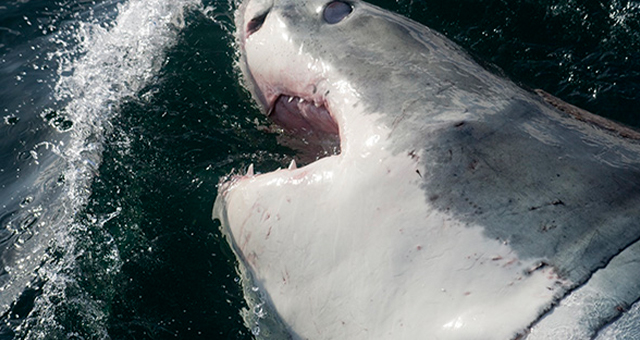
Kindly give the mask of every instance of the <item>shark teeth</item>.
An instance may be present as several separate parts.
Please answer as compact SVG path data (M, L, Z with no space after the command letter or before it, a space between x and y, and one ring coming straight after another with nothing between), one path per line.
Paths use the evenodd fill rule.
M297 165L295 161L296 160L292 160L288 167L289 170L293 170L297 169Z
M254 176L254 164L252 163L248 166L246 176Z
M252 162L247 168L247 170L244 176L245 177L253 177L257 174L256 173L254 169L254 165ZM287 168L289 170L295 170L298 168L297 165L296 161L292 159L290 163ZM279 168L275 171L281 170L281 168Z

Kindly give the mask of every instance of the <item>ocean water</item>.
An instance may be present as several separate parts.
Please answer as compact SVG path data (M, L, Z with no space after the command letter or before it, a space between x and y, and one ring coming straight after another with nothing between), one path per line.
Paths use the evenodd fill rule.
M233 0L11 0L0 3L0 339L253 339L252 331L243 324L239 311L245 307L234 257L210 216L219 179L254 162L257 171L266 172L288 164L295 153L276 142L276 135L259 128L268 124L237 80L233 34ZM541 88L587 110L640 128L640 1L456 0L378 0L377 5L407 15L441 32L469 50L479 60L528 88Z

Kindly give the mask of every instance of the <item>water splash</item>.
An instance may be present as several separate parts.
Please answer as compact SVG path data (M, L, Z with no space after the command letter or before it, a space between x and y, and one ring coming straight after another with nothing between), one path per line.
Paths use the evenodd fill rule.
M24 223L15 226L20 231L13 233L17 239L12 242L14 249L27 242L30 246L28 251L4 251L2 261L11 265L4 268L0 289L3 293L2 305L4 309L21 293L32 304L31 308L21 308L21 301L14 303L10 318L5 318L8 327L19 337L24 339L65 338L82 336L59 321L66 315L73 314L82 324L82 329L93 338L106 338L107 304L98 297L84 290L79 282L82 261L86 261L84 248L93 247L101 253L102 275L116 275L121 264L118 250L108 232L103 230L103 225L119 213L118 209L104 216L81 215L81 211L90 195L90 183L98 173L105 137L112 129L110 122L117 113L119 105L154 80L165 61L164 54L177 40L178 34L184 26L185 14L191 9L201 5L198 0L131 0L122 4L106 1L89 9L85 19L74 21L49 39L58 49L48 55L47 62L56 65L51 101L53 105L41 114L43 121L63 134L51 136L28 154L32 162L40 166L40 170L33 178L33 182L48 182L40 189L56 202L32 204ZM38 151L44 147L56 156L41 158ZM53 206L46 219L42 219L43 206ZM54 187L61 192L55 196L47 192ZM24 200L24 208L31 204L33 198ZM18 315L17 310L29 312L28 316ZM15 259L5 259L12 254Z

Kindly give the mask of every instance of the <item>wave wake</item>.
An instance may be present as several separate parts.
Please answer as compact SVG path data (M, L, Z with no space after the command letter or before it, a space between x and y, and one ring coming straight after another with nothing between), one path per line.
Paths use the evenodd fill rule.
M90 184L99 172L105 136L113 130L110 122L117 114L120 105L156 79L165 61L165 52L176 43L178 35L185 25L185 16L187 12L201 5L199 0L132 0L123 3L103 2L90 9L87 18L70 24L62 31L51 36L50 43L58 47L48 55L46 63L56 65L50 100L52 106L42 111L41 118L58 132L45 137L30 154L40 169L31 182L43 184L24 204L38 201L28 209L33 216L30 231L17 231L29 237L18 238L13 247L21 247L20 251L7 251L3 254L5 266L4 281L0 281L0 308L9 329L21 339L71 338L59 320L62 314L69 313L75 314L94 338L108 338L105 324L108 313L103 301L82 289L78 282L81 276L79 263L84 261L83 245L91 234L91 242L96 242L104 254L108 275L115 275L121 265L117 248L107 232L101 231L101 226L119 213L118 209L105 216L86 216L81 213L90 195ZM49 200L38 200L37 195L46 195ZM12 261L6 260L11 252Z

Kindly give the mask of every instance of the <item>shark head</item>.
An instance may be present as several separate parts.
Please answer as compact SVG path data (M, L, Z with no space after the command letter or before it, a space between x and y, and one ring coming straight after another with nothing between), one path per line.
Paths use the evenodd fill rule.
M393 130L397 152L423 142L404 130L414 129L418 119L420 126L431 123L461 119L472 105L477 113L492 112L509 91L446 39L425 27L361 1L249 1L242 4L236 14L237 39L241 57L239 62L247 86L272 120L288 131L313 142L327 144L326 154L359 152L371 145L372 137L380 141L390 137L381 135L380 127ZM430 116L425 116L425 103L431 107ZM452 94L463 97L466 102L457 102Z
M344 57L352 52L352 47L342 39L335 39L349 28L344 25L347 17L353 16L353 3L336 2L332 7L320 1L292 1L288 2L259 1L244 3L237 13L237 38L241 51L240 64L247 86L272 120L288 132L312 143L329 145L327 154L350 153L349 143L362 145L363 139L371 136L373 127L358 111L362 111L363 96L368 95L355 88L348 76L357 73ZM331 13L331 8L337 8L329 23L325 17Z
M277 324L284 333L274 338L315 339L419 339L427 334L439 339L512 339L523 335L571 289L586 283L593 273L640 234L639 228L629 228L630 219L618 218L638 206L630 203L613 210L590 199L588 183L602 180L606 200L621 196L620 181L606 179L612 169L627 182L637 181L635 174L619 164L640 151L562 115L530 93L488 71L443 36L418 23L357 0L245 0L236 11L237 44L244 83L273 122L316 152L317 160L258 175L251 165L245 175L230 176L220 186L213 213L237 256L249 305L270 308L268 314L279 321L267 323L262 313L244 312L248 326L262 326L261 339L275 333L267 324ZM600 159L589 157L602 146L616 144L623 150ZM574 214L576 206L586 207L578 219ZM600 223L610 217L613 222L603 229Z

